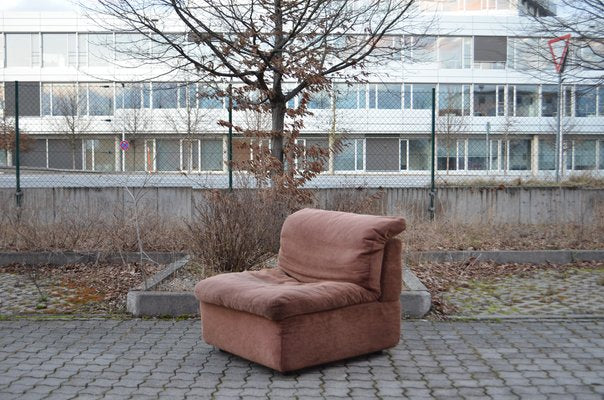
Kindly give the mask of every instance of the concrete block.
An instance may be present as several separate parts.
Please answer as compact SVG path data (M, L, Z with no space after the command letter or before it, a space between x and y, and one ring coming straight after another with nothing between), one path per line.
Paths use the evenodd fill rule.
M403 290L400 297L403 318L421 318L428 313L431 307L431 294L416 276L407 268L403 268Z
M199 315L199 303L193 294L189 292L170 292L148 291L130 291L127 295L127 310L136 317L149 316L169 316L174 317L186 315Z

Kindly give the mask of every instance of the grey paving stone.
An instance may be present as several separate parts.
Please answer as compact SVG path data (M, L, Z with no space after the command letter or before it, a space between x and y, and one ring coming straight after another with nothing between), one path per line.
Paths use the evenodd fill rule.
M38 321L0 321L0 399L49 396L62 399L76 396L95 398L210 398L259 398L375 398L482 398L509 399L518 398L601 398L604 387L596 385L604 376L602 360L594 359L595 347L604 343L604 320L592 320L481 322L404 322L401 341L397 347L381 354L353 359L284 376L236 357L218 352L201 341L197 321ZM39 369L48 360L60 360L53 369Z

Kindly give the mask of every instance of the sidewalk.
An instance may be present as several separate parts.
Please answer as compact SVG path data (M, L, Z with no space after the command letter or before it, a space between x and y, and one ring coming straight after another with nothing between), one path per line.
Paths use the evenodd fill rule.
M199 320L172 321L160 320L13 320L0 322L0 399L69 399L73 398L154 399L320 398L445 399L601 399L604 394L604 319L531 320L496 322L479 321L467 322L403 321L401 341L397 347L381 353L345 361L284 376L208 346L200 339Z

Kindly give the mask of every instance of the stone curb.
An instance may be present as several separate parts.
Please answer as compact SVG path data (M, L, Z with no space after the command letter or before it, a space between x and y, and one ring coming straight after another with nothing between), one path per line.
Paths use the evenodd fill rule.
M147 280L147 286L148 290L144 291L139 288L129 291L127 295L127 310L136 317L149 316L149 317L168 316L175 317L182 316L199 315L198 301L191 292L170 292L149 290L154 288L178 270L186 265L189 260L188 256L172 263L166 268ZM414 274L408 269L404 267L403 274L403 282L404 288L400 296L401 305L403 318L421 318L428 312L431 306L431 296L428 290Z
M402 310L402 316L405 318L421 318L428 313L431 307L431 295L428 290L415 275L411 270L405 267L403 270L403 290L401 293L400 298Z
M140 253L136 252L122 252L124 253L108 252L9 252L5 253L0 253L0 266L4 266L15 263L27 265L60 265L76 263L113 262L136 262L140 260ZM154 261L160 264L166 264L171 263L183 258L186 254L182 253L154 252L146 252L147 255Z
M150 316L155 317L163 317L167 316L172 317L199 315L199 305L198 301L192 293L188 292L141 291L129 291L127 295L127 310L136 317Z
M157 287L161 282L165 280L172 275L181 268L185 266L190 260L190 256L186 256L182 258L173 262L163 269L148 279L140 286L132 290L144 290L149 291Z
M519 321L519 322L536 320L543 321L575 320L604 320L604 314L579 314L557 315L538 314L532 315L513 315L491 314L493 315L485 314L480 314L473 316L447 316L447 320L458 321L496 321L500 320L505 321Z
M587 261L600 261L604 260L604 250L539 250L537 251L521 250L519 251L439 251L417 252L410 252L406 254L407 260L416 263L428 261L439 262L461 262L473 257L485 261L492 261L499 264L510 263L522 263L543 264L547 263L556 264L566 264L574 262Z

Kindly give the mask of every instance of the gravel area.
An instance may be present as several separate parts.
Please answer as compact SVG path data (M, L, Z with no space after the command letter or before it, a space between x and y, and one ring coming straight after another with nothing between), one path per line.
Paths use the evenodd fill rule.
M0 268L0 315L39 314L108 314L125 312L125 297L129 289L141 283L144 276L148 276L158 271L160 266L148 263L144 264L134 263L118 264L90 263L58 266L27 266L15 264Z
M522 274L483 280L472 281L465 285L451 289L443 294L444 300L455 307L455 315L471 316L482 315L533 316L537 315L560 316L592 314L604 315L604 265L597 268L573 268L562 270L542 270L536 271L527 276Z
M497 264L490 262L482 262L472 258L462 262L429 262L411 266L412 270L432 293L432 316L459 315L463 316L490 315L532 315L536 313L548 315L595 314L604 315L604 262L579 262L565 265L545 264Z

